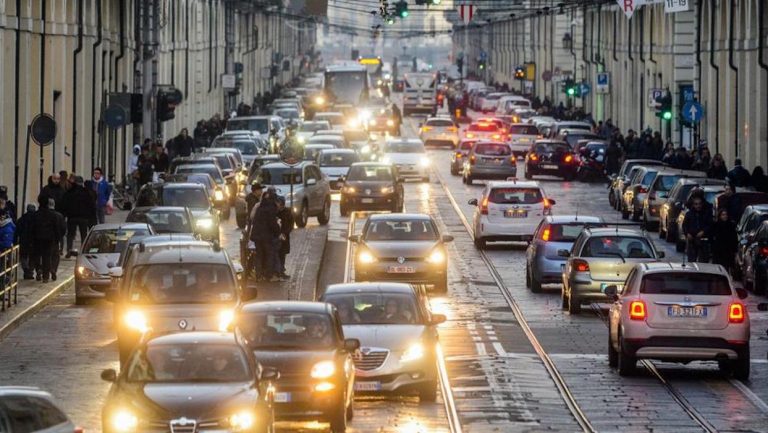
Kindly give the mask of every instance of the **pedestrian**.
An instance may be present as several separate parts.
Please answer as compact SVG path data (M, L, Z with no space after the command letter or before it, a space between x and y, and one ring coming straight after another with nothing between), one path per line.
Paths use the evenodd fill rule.
M685 215L683 223L683 230L686 240L686 253L688 261L693 262L697 262L704 251L704 239L712 224L712 213L702 196L698 196L692 199L692 207Z
M55 214L48 206L48 197L41 194L38 198L38 209L34 214L32 221L32 236L34 244L34 252L35 256L34 261L36 265L36 279L46 284L52 276L52 266L51 259L55 249L57 251L57 243L63 233L58 232L60 228Z
M605 159L606 162L605 167L606 174L611 175L618 173L620 168L621 150L618 145L617 140L613 139L609 144L606 150Z
M205 120L202 119L197 122L195 129L193 130L193 134L195 146L196 149L200 149L208 146L209 141L208 132Z
M280 272L279 276L282 280L286 280L290 279L290 276L286 274L286 269L285 265L286 257L290 252L290 235L294 226L294 221L293 214L290 208L286 207L285 197L281 196L277 196L277 211L280 227L280 241L279 256Z
M105 217L107 214L111 214L112 210L107 208L111 206L111 199L112 187L107 181L104 176L103 171L99 166L93 169L93 182L94 184L93 189L96 193L96 219L99 225L105 223Z
M251 189L249 193L245 198L247 206L247 214L251 215L253 209L259 202L261 198L263 190L263 187L258 180L254 180L251 185Z
M58 207L65 192L64 188L61 185L61 177L59 173L54 173L49 176L47 185L41 189L41 195L42 193L55 201L57 207Z
M761 192L768 193L768 176L766 176L762 167L757 165L753 170L751 176L751 180L752 184L756 191Z
M9 198L7 186L3 185L0 185L0 200L3 200L4 204L4 208L6 213L11 219L15 225L17 216L17 209L15 203Z
M723 156L719 152L713 156L709 169L707 171L707 177L713 179L717 179L724 180L728 173L727 167L726 167Z
M710 169L712 162L711 154L707 146L700 149L699 155L692 167L692 169L700 171L706 172Z
M67 171L62 169L59 173L60 180L60 184L64 191L68 190L71 185L69 181L69 175Z
M736 193L736 188L729 184L724 185L724 192L718 199L718 211L723 209L727 211L729 216L734 222L738 222L740 219L743 211L740 197Z
M10 252L14 244L16 233L16 228L15 224L7 210L7 203L5 199L0 198L0 272L3 272L2 282L0 280L0 289L5 289L8 284L12 279L11 265L13 264L12 259L12 254L3 254Z
M15 243L19 245L19 260L23 273L24 280L34 279L34 273L35 267L33 261L33 240L31 234L32 220L36 211L36 207L33 203L26 206L26 211L17 221L15 236Z
M712 250L712 262L721 265L730 273L734 265L734 259L738 245L738 236L735 223L730 218L726 209L719 209L717 213L717 219L711 227L709 231L710 244L717 247Z
M77 231L79 231L81 244L83 244L92 220L96 213L96 202L91 191L87 190L84 185L82 176L76 176L72 187L65 194L63 198L61 211L67 219L67 228L66 232L67 244L67 251L66 258L72 257L74 239Z
M269 189L262 196L251 223L249 239L253 244L255 251L255 273L257 280L269 280L276 275L275 271L276 267L274 260L276 257L276 246L279 246L280 227L277 218L277 207L274 193Z
M170 161L169 157L160 141L155 144L155 153L154 170L159 178L159 174L163 174L168 172L170 167Z
M668 165L672 165L675 157L675 151L674 146L672 142L668 142L665 146L661 159L663 163Z
M137 190L141 190L144 185L152 182L154 171L154 161L149 152L149 148L142 145L141 154L138 159L137 167L138 176L137 181L138 183Z
M56 203L52 198L48 198L48 206L55 218L58 237L57 238L54 247L51 251L50 259L51 263L50 268L50 275L52 280L56 282L61 253L64 247L63 242L66 231L66 226L65 217L60 212L56 211Z
M752 185L751 180L751 176L748 170L742 166L742 161L739 157L734 160L734 166L728 173L726 177L729 183L736 187L748 187Z
M189 156L193 153L194 149L194 143L193 139L189 136L187 128L182 128L177 136L173 139L176 152L176 156L183 156L181 157Z

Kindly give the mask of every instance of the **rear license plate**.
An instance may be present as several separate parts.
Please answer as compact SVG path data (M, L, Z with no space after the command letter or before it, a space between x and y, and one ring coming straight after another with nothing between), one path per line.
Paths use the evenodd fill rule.
M505 217L510 218L527 218L528 216L528 211L523 209L508 209L505 213Z
M375 201L371 198L363 198L362 200L361 198L361 203L366 204L371 204Z
M558 166L556 165L543 165L541 166L543 169L552 170L557 170L558 168Z
M700 318L707 317L708 312L706 307L700 306L689 307L685 307L677 305L668 307L668 316L673 317L687 318L691 317L696 318Z
M375 381L377 382L355 382L354 387L354 391L381 391L381 382Z
M407 266L390 266L386 269L388 273L415 273L415 268Z
M617 287L617 292L621 292L623 289L623 284L607 283L601 283L600 289L602 293L603 292L607 286L614 285Z
M276 392L274 395L274 402L277 403L287 403L291 401L291 393L287 392Z
M503 161L503 159L499 158L492 160L492 163L495 165L502 165Z

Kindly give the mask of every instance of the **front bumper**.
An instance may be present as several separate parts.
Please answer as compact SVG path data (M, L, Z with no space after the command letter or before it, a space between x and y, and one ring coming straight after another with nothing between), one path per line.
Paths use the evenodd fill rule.
M303 378L282 378L276 383L275 402L275 416L277 420L308 420L329 421L332 414L338 409L339 405L344 405L343 395L347 385L332 380L327 383L334 383L334 388L325 392L315 391L314 387L322 381L301 377Z
M436 357L432 354L426 354L422 360L405 363L400 361L401 352L390 352L383 364L378 368L371 370L356 369L355 378L355 394L398 393L405 393L415 390L421 385L436 380L437 374Z
M393 192L393 194L374 196L356 195L342 194L340 204L351 211L360 210L390 210L396 204L396 196Z
M363 264L356 260L355 273L355 281L392 281L405 282L415 284L434 284L444 280L445 276L447 275L446 264L433 265L423 261L406 261L401 264L394 260L390 261L380 261L370 264ZM395 267L407 267L412 268L413 272L390 272Z

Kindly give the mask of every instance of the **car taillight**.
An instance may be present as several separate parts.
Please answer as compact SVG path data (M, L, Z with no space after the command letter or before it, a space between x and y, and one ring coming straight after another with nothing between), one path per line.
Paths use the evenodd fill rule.
M648 188L643 186L640 186L638 190L638 193L646 193L648 192Z
M544 198L543 203L544 207L543 211L543 215L551 215L551 203L548 198Z
M492 137L493 139L497 140L501 138L502 137L498 134L493 134Z
M530 160L535 161L539 160L538 159L538 156L535 154L531 154L530 156Z
M427 126L422 127L422 132L427 132L431 130L432 130L432 128Z
M768 246L764 246L759 248L759 255L763 257L768 257Z
M564 159L564 162L569 163L573 161L573 156L571 155L566 155Z
M510 157L510 163L514 165L515 164L517 163L517 159L514 155Z
M544 241L549 241L550 239L551 232L550 227L548 227L543 230L541 238Z
M631 320L646 320L646 306L644 302L639 300L631 301L629 308L629 315Z
M488 197L484 197L481 203L480 210L481 214L484 215L488 215L488 201L489 203Z
M461 152L456 152L455 156L458 160L458 158L462 158L463 157L463 153Z
M466 138L474 138L475 135L472 133L467 132L466 134Z
M584 260L578 259L574 259L572 263L573 267L576 271L577 272L589 272L590 270L588 262Z
M470 164L473 165L474 165L476 161L476 158L473 154L470 158Z
M740 323L744 322L745 318L745 311L744 306L740 303L736 302L730 304L728 317L729 319L729 323Z

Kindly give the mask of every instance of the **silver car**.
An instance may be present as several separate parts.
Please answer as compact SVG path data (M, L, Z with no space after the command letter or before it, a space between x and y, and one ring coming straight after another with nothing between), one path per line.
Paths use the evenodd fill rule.
M508 144L500 142L484 141L478 141L472 148L463 163L463 182L468 185L472 185L475 180L485 179L488 180L505 180L511 177L516 177L517 173L517 160Z
M604 220L600 217L572 215L544 216L535 232L534 236L527 249L526 256L526 285L533 293L540 292L542 284L558 284L562 282L562 269L566 261L563 257L558 255L558 251L562 249L570 250L575 240L584 228L604 226Z
M123 247L133 236L147 236L155 233L148 223L108 223L94 226L89 233L77 255L75 266L75 283L76 305L84 305L90 299L103 298L110 285L109 269L119 261Z
M657 251L646 233L636 229L614 227L616 228L587 228L580 233L570 251L566 249L559 250L558 255L567 259L562 275L562 308L567 310L572 314L580 314L582 303L612 301L604 292L605 288L611 284L621 288L634 264L655 261L665 256L663 251Z
M444 315L432 313L429 308L429 302L425 292L410 285L399 283L353 283L332 285L328 287L320 300L335 305L342 323L345 338L359 339L361 348L356 360L355 393L403 393L416 392L422 401L435 401L438 377L436 352L438 340L437 325L447 320Z
M252 178L266 188L274 187L279 195L284 196L286 200L286 205L292 207L297 227L306 227L309 217L316 217L321 226L327 224L330 219L331 198L329 181L316 164L305 161L293 167L281 162L268 163L258 169Z
M51 394L35 387L23 386L0 386L0 427L4 433L22 433L33 432L60 433L82 433L82 429L75 426L66 414L61 410Z

